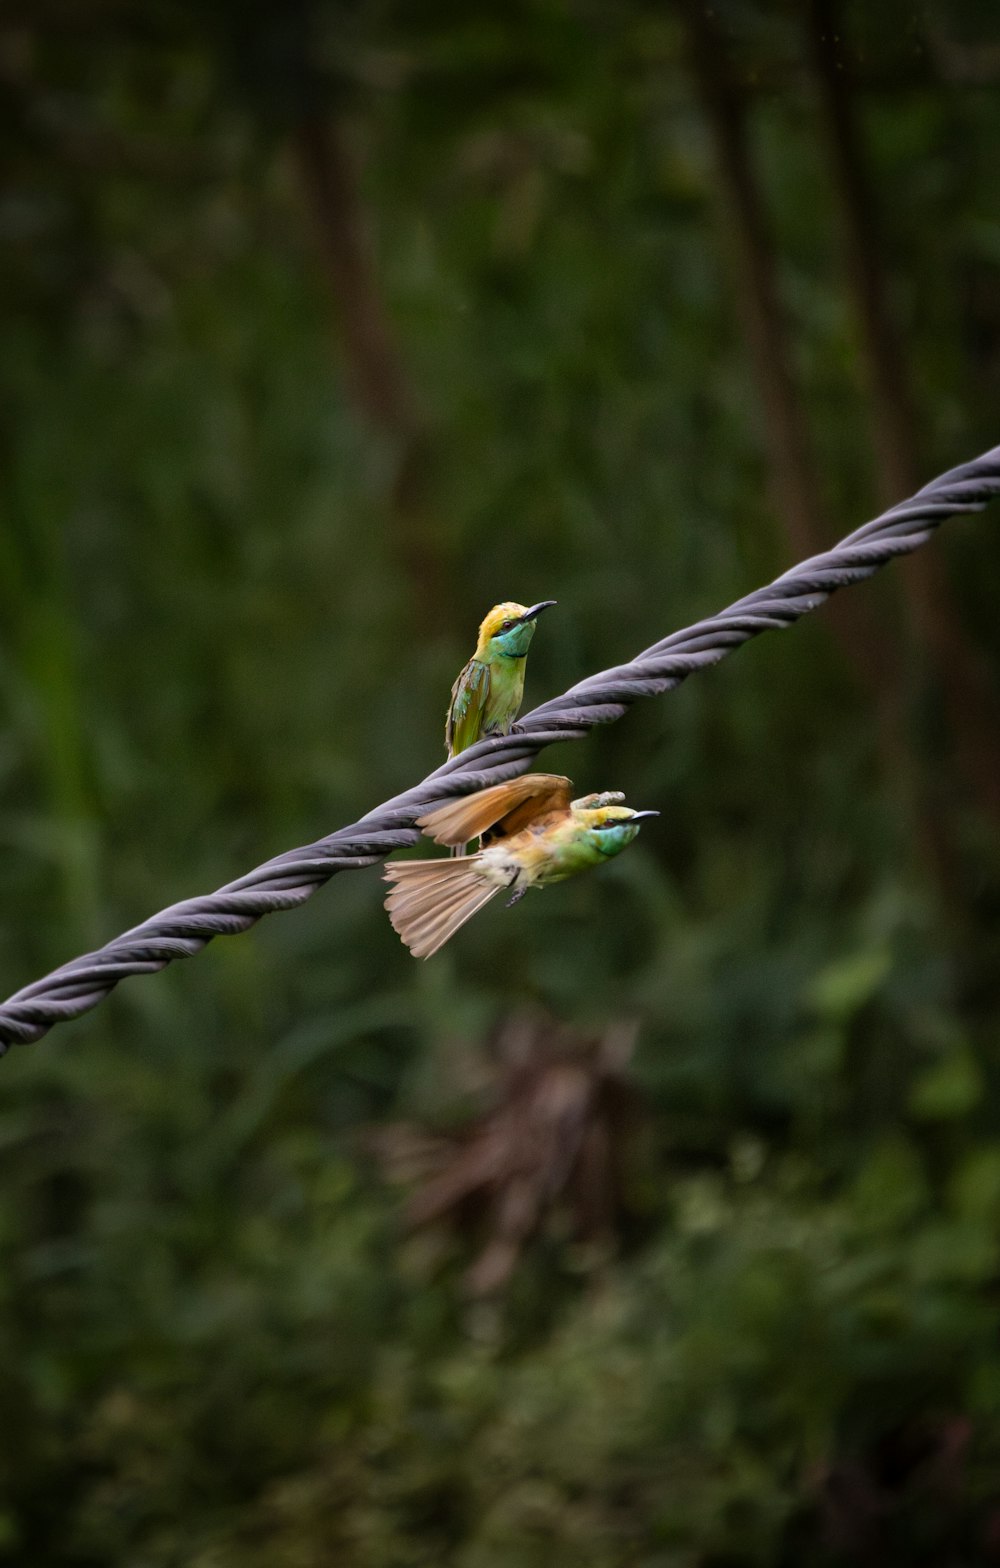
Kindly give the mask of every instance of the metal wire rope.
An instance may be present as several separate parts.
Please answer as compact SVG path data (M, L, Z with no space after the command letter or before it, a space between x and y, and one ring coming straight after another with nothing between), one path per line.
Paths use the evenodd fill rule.
M0 1055L12 1044L37 1040L54 1025L76 1017L100 1003L123 978L156 972L172 961L198 953L213 937L244 932L264 915L298 906L338 872L366 867L421 838L415 820L434 804L526 772L537 753L552 742L582 738L592 726L617 720L635 699L667 693L696 671L718 662L741 644L766 631L783 629L818 607L837 589L866 579L892 558L917 550L948 516L981 511L1000 491L999 447L946 473L826 551L807 560L717 614L662 639L631 660L583 680L525 715L510 735L480 742L355 822L310 845L281 854L215 892L176 903L94 951L68 963L12 995L0 1008Z

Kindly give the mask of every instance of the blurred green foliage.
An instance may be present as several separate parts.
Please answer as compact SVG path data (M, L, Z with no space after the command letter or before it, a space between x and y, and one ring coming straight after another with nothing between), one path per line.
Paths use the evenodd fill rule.
M887 760L882 716L822 614L543 763L664 813L636 850L596 876L477 920L431 964L415 965L387 926L377 872L341 878L306 906L114 995L99 1011L4 1059L0 1079L0 1561L166 1568L653 1567L841 1561L970 1564L1000 1559L1000 837L947 735L947 700L895 569L863 594L907 669L894 695L908 745ZM686 59L683 9L528 0L506 7L123 5L44 3L0 23L6 189L0 201L0 816L5 991L166 905L356 816L440 761L446 694L486 607L503 596L560 601L534 643L527 692L532 702L748 591L791 560L768 490L758 393L740 324L704 109ZM1000 371L999 36L991 6L846 8L857 115L885 236L879 256L918 403L922 478L995 444ZM525 1257L502 1305L466 1303L461 1242L430 1268L401 1246L400 1207L358 1135L374 1123L461 1120L474 1100L456 1063L476 1060L498 1019L528 1002L588 1032L627 1016L641 1025L633 1074L649 1113L632 1227L613 1258L587 1260L554 1224ZM871 419L800 9L729 2L720 9L774 235L776 280L829 511L843 533L877 510ZM314 115L336 124L359 169L355 198L372 242L360 250L408 393L379 418L360 394L330 242L303 171L301 135ZM928 552L996 694L999 548L992 517L950 526ZM406 497L398 484L401 449L419 454ZM997 734L980 729L980 754L997 769Z

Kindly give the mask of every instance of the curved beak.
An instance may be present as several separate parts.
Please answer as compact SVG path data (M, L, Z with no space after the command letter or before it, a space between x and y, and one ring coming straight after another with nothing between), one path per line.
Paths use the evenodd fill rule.
M528 608L520 618L521 623L532 621L542 612L547 609L556 605L558 601L542 601Z
M657 810L642 810L633 812L631 820L633 821L645 818L653 818L658 817L661 813Z

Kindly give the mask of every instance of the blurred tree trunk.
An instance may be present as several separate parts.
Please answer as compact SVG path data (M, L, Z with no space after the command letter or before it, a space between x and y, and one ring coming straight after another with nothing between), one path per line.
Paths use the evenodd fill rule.
M822 128L842 230L849 300L857 320L862 361L872 398L873 430L878 486L883 504L890 505L916 490L919 484L917 419L900 340L887 299L880 254L879 228L845 68L837 0L808 0L806 15L812 66L822 112Z
M800 394L795 384L785 325L777 291L775 258L762 198L751 163L746 131L747 101L732 75L723 38L701 0L676 0L687 30L690 57L700 102L711 135L718 176L725 239L731 254L738 310L763 408L762 435L768 455L775 506L794 554L800 558L819 552L833 540L820 498L821 490ZM897 706L898 671L887 662L884 636L867 606L854 597L832 600L828 619L858 677L880 704L891 691L893 706Z
M912 493L921 481L919 423L905 355L884 286L878 215L851 93L840 0L809 0L806 16L811 62L822 113L822 126L843 235L845 270L849 297L857 322L862 362L871 397L877 478L883 504L890 505ZM934 654L958 761L981 804L994 818L1000 818L1000 757L993 739L1000 731L1000 708L984 667L966 637L938 558L923 550L899 565L915 626Z
M416 604L432 605L441 610L450 602L442 553L434 537L426 503L429 455L426 435L393 334L378 275L374 250L355 165L341 124L331 116L318 114L303 119L294 132L294 152L337 312L350 385L359 411L372 428L387 439L394 451L395 467L390 499L397 557L413 588Z
M778 295L775 256L763 199L752 164L747 135L747 98L733 76L725 41L703 0L675 0L686 29L693 76L714 149L725 237L731 253L736 299L763 411L763 434L769 458L776 508L794 553L801 558L826 549L833 536L820 499L821 487L801 398L794 376L786 326ZM872 700L881 762L888 779L904 786L909 799L925 865L954 904L957 891L952 855L920 780L914 778L914 756L905 721L908 699L904 667L898 653L888 647L885 631L868 601L850 595L830 601L828 622L857 678Z

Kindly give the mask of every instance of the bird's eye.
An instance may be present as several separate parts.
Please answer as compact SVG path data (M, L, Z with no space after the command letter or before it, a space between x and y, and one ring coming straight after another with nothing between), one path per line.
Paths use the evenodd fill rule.
M512 629L517 624L515 620L508 620L503 622L500 628L500 633L505 633Z

